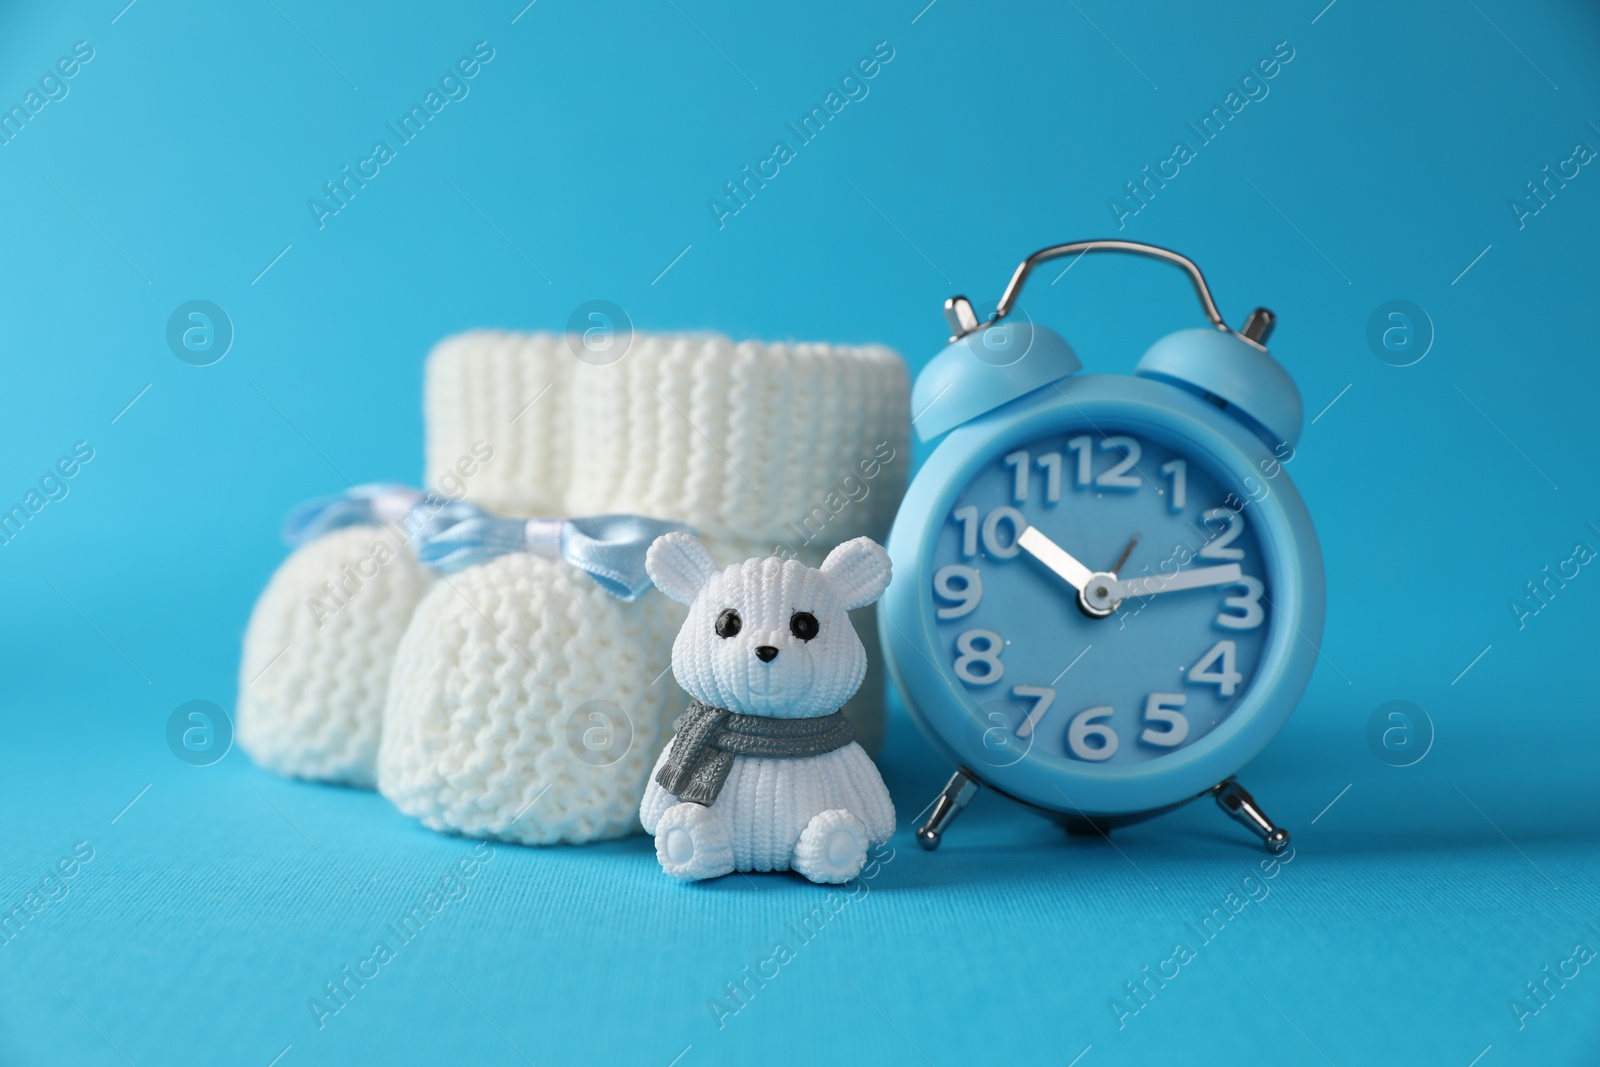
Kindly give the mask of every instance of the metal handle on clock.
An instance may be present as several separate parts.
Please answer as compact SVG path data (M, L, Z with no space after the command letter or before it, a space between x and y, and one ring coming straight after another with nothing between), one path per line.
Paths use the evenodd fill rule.
M1220 331L1242 337L1253 344L1263 347L1276 321L1273 313L1261 307L1253 311L1240 331L1233 331L1222 318L1200 269L1193 261L1174 251L1150 244L1112 239L1098 239L1056 245L1034 252L1017 267L989 323L998 322L1010 313L1028 276L1038 264L1072 254L1083 255L1095 252L1116 252L1153 258L1179 267L1189 276L1207 319ZM955 296L945 302L945 314L952 331L954 341L982 327L970 302L965 296Z

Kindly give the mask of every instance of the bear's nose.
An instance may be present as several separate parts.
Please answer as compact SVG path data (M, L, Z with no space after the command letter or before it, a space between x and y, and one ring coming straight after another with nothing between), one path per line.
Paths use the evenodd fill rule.
M754 652L758 659L765 663L770 662L778 656L779 648L768 645L756 646Z

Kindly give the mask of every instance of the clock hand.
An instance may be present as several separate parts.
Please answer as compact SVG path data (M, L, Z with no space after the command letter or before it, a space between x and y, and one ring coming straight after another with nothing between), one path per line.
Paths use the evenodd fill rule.
M1114 575L1121 571L1122 567L1127 561L1133 550L1139 542L1141 538L1141 534L1137 532L1130 539L1130 540L1114 565L1109 569L1109 573Z
M1094 573L1053 541L1035 526L1030 526L1018 537L1017 545L1070 585L1081 594Z
M1035 527L1030 525L1018 538L1017 545L1077 590L1080 609L1093 618L1105 618L1112 614L1119 602L1111 594L1116 582L1115 575L1105 572L1093 572Z
M1118 599L1156 595L1161 593L1237 583L1243 578L1242 571L1237 563L1183 570L1171 575L1156 574L1142 577L1117 580L1111 594Z

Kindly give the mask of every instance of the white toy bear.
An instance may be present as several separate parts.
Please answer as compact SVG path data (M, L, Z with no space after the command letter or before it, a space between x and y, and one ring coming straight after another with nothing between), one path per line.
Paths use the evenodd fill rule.
M857 877L870 847L886 843L896 826L893 805L877 768L854 738L850 722L839 710L861 685L868 659L846 613L877 601L889 583L892 569L884 548L862 536L834 548L819 569L776 557L758 558L720 570L706 545L686 533L669 533L653 541L645 561L649 576L666 595L691 607L673 646L674 677L694 701L675 723L676 736L657 761L640 807L641 823L656 839L656 855L665 873L684 880L708 879L732 872L792 869L816 882L840 884Z

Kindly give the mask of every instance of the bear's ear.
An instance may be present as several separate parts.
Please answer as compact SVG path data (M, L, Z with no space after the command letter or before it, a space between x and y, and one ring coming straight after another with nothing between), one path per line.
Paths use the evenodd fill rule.
M840 590L848 611L874 603L885 591L891 579L891 564L887 552L868 537L859 537L840 545L830 552L820 568L822 573L829 576Z
M646 557L646 571L658 589L674 600L691 605L701 589L718 571L714 558L704 544L692 535L674 531L658 537L649 547Z

